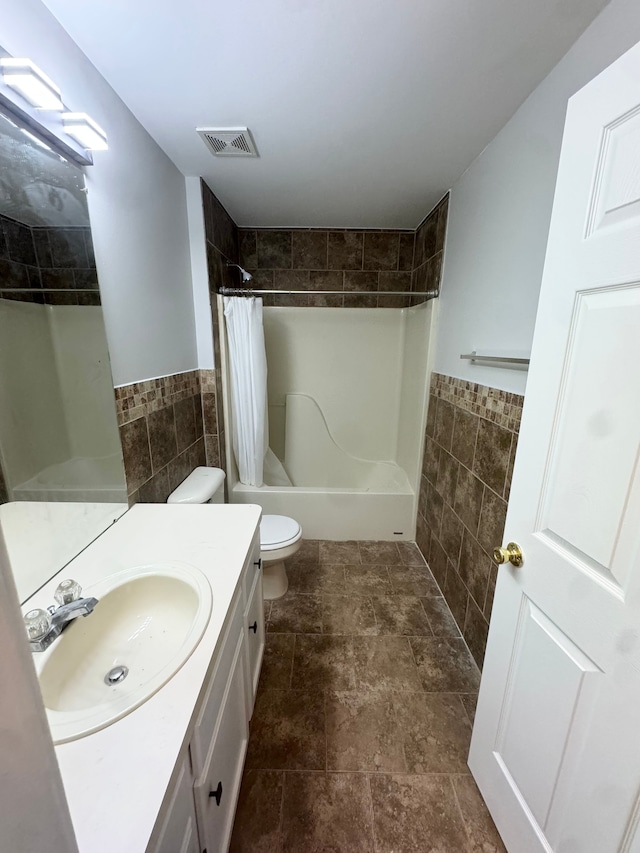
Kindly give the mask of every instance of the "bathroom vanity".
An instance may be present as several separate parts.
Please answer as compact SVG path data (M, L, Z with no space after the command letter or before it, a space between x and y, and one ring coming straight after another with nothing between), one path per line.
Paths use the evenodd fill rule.
M137 504L25 603L23 610L51 605L56 586L64 576L76 579L88 596L106 577L135 570L146 576L176 564L201 573L211 590L211 613L203 635L187 659L163 686L123 717L90 734L55 745L56 753L80 853L221 853L228 848L240 784L264 646L264 621L259 539L260 508L256 506L203 505L197 506Z

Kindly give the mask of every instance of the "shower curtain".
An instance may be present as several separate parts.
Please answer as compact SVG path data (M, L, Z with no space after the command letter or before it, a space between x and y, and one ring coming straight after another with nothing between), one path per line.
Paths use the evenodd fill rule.
M267 368L263 326L262 299L253 297L224 297L224 307L229 353L231 396L233 420L232 441L241 484L263 486L263 466L265 453L268 448L267 391Z

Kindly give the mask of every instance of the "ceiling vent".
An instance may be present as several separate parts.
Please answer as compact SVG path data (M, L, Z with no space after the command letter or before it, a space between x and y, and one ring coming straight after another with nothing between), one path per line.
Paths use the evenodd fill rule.
M237 128L196 128L197 132L214 155L225 157L257 157L258 153L250 131L245 127Z

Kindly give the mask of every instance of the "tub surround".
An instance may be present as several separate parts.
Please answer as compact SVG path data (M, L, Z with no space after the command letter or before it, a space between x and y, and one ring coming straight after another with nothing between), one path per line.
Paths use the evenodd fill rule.
M215 370L195 370L118 387L115 391L117 416L123 452L129 502L165 502L169 494L196 467L207 464L216 465L217 435Z
M418 513L416 542L426 559L479 666L483 663L498 568L490 557L493 547L502 544L506 513L523 403L521 395L434 373L431 383Z
M8 500L126 500L120 444L116 419L107 339L100 306L50 305L0 298L0 434L0 464L3 468Z
M257 532L260 515L259 507L163 506L136 505L68 566L68 573L86 588L102 578L131 567L166 563L172 560L189 563L202 571L211 583L214 600L212 613L203 637L183 666L159 692L121 720L87 737L56 746L56 752L79 849L100 853L143 853L159 832L156 824L168 787L183 765L195 726L194 713L203 685L213 670L214 652L221 639L229 607L239 594L239 579L248 556L258 546ZM23 609L51 604L54 589L61 578L56 577L31 598Z

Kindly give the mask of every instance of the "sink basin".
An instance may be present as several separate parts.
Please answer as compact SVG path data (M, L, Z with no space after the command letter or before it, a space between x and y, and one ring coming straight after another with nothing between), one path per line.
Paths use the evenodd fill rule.
M76 619L45 653L35 656L42 694L54 742L61 743L82 737L107 726L126 715L151 697L180 669L198 644L209 621L212 603L211 588L205 576L192 565L173 562L132 568L109 577L83 590L83 595L98 598L98 604L90 615Z

